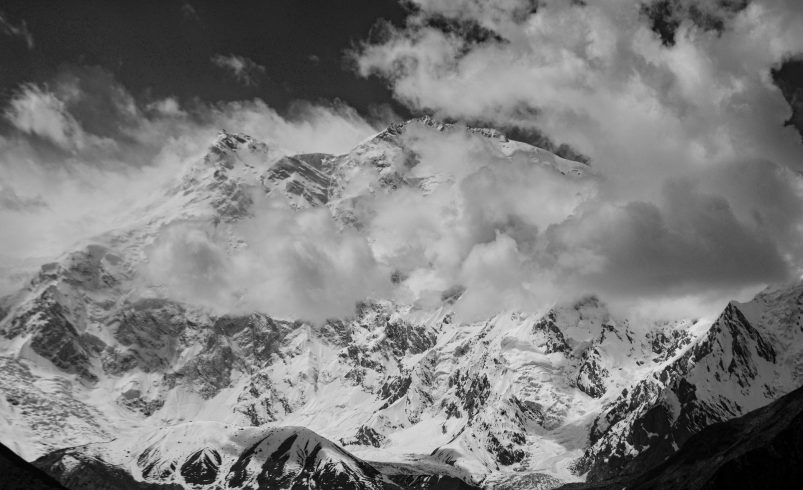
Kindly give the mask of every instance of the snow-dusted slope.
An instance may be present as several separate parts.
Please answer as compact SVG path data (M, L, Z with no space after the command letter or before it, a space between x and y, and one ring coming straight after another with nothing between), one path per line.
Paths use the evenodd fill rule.
M618 469L659 460L704 425L736 416L767 403L800 384L799 326L800 286L771 291L744 305L731 305L718 320L635 325L614 315L594 296L528 313L505 311L479 322L457 322L452 310L463 291L458 287L444 291L438 304L423 306L367 297L350 316L314 323L251 311L222 314L205 306L203 298L171 296L168 284L150 284L142 278L148 252L163 232L188 221L212 231L229 254L249 246L240 226L257 213L260 199L273 199L290 211L327 210L343 230L358 232L370 216L370 202L377 193L412 192L422 195L454 188L454 181L420 164L415 138L468 137L501 162L526 161L571 182L591 174L590 167L508 139L493 130L458 127L424 118L390 127L344 155L293 155L240 134L222 133L206 155L201 155L159 193L146 197L117 228L43 266L25 287L0 301L0 440L30 460L48 453L69 472L69 457L105 459L104 475L152 484L206 487L237 479L243 486L263 478L332 478L369 485L432 483L432 475L471 480L490 488L545 488ZM291 438L281 470L267 471L262 460ZM193 484L180 471L187 464L192 478L205 478ZM391 473L408 475L403 480L385 478ZM251 448L251 460L236 463ZM309 457L316 472L304 468Z

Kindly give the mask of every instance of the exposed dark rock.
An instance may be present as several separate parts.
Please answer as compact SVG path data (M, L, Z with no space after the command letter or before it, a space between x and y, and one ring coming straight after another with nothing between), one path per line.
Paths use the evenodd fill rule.
M568 353L571 349L566 340L561 330L557 327L556 320L556 315L554 311L550 311L547 315L537 321L533 326L532 330L534 334L540 333L546 336L545 347L545 353L549 354L557 352Z
M803 55L800 55L784 60L780 65L772 70L772 79L781 91L784 97L791 109L791 115L785 124L795 128L803 141Z
M409 474L389 474L390 480L404 489L439 490L479 490L479 487L471 485L459 478L447 475L431 475Z
M514 395L509 401L516 411L516 418L520 425L522 425L527 421L532 421L542 426L544 425L545 417L543 407L539 404L529 400L520 400Z
M180 473L186 482L193 485L207 485L212 483L216 480L221 462L221 455L214 449L205 448L194 453L184 462L180 469Z
M672 329L668 330L660 330L648 333L647 337L652 351L658 355L652 362L658 363L663 362L676 356L678 351L690 344L693 340L690 334L686 330L678 329Z
M257 373L250 378L247 386L239 396L234 410L246 416L253 427L278 420L278 416L290 413L293 409L287 399L273 387L269 374L263 371Z
M450 376L448 381L449 387L455 386L455 396L462 402L462 406L468 418L472 418L484 405L490 395L490 383L485 373L481 376L468 374L459 370Z
M488 451L493 454L498 462L502 465L507 466L522 461L527 454L522 449L516 448L510 443L503 445L494 434L490 434L487 447Z
M206 399L212 398L224 388L229 386L231 379L231 373L236 359L229 344L222 338L215 336L210 336L204 350L177 371L165 376L165 380L172 385L181 380L182 384L191 388Z
M270 361L272 355L278 352L285 337L297 327L289 322L276 320L261 314L253 314L245 316L224 316L217 319L214 324L214 332L220 336L231 339L239 352L249 361L257 367L262 367Z
M385 437L372 428L364 425L359 427L354 437L350 439L341 439L340 442L343 445L369 445L375 447L381 447Z
M437 335L426 326L420 325L414 325L400 321L389 321L385 327L386 337L382 344L388 346L397 357L401 357L407 354L419 354L434 346L437 339Z
M325 161L333 157L332 155L317 153L313 154L304 154L285 157L276 162L266 173L262 179L265 184L280 182L284 182L284 189L287 193L302 196L311 206L318 206L326 204L329 199L329 189L332 184L332 180L328 170L325 165Z
M146 372L161 371L169 366L179 347L179 336L192 325L188 322L186 308L177 302L161 299L141 299L132 303L120 311L111 322L115 337L122 345L128 347L129 351L120 351L110 352L106 364L114 374L137 366Z
M110 253L106 247L96 244L88 246L82 250L71 253L63 263L62 275L63 281L67 284L81 287L88 290L95 290L113 287L119 283L119 279L115 275L112 269L117 265L120 259L115 255ZM107 269L106 265L112 266Z
M316 331L321 337L330 341L335 345L348 345L353 341L351 325L347 321L332 319L325 321L322 327L316 330Z
M393 378L382 385L379 395L380 398L386 400L379 410L382 410L388 407L399 399L406 395L413 379L409 376Z
M601 397L606 392L605 381L610 374L608 370L601 364L601 355L596 348L591 348L583 352L581 359L581 363L576 380L577 387L582 391L592 397L597 398Z
M146 416L150 416L161 408L164 404L164 399L157 399L147 400L143 398L138 390L130 390L124 393L118 398L117 402L130 410L139 412Z
M57 299L59 294L55 287L49 287L24 311L12 318L9 329L5 332L6 338L13 338L24 333L31 333L31 348L38 354L47 359L65 372L78 374L87 381L93 382L98 379L91 371L90 354L82 342L81 336L74 325L68 318L63 306Z

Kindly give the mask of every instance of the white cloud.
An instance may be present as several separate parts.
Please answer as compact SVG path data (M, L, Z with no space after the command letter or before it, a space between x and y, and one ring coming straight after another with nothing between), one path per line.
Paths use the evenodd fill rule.
M226 250L226 236L217 236L217 231L210 226L191 223L175 224L163 232L148 252L146 276L148 281L164 287L169 297L201 304L227 312L243 312L262 311L274 316L318 322L328 319L353 315L356 302L372 297L387 297L390 292L390 273L378 264L365 237L350 231L340 231L326 209L314 209L298 213L277 203L262 203L256 206L257 216L235 227L246 245L233 251Z
M767 80L768 69L788 54L803 50L800 8L783 8L782 2L756 2L733 19L731 27L720 36L683 23L677 45L667 50L647 28L638 6L629 1L605 0L580 8L565 2L551 2L540 7L537 13L522 18L504 13L519 11L526 2L460 2L460 10L451 2L420 2L423 15L453 13L461 19L470 19L505 36L508 42L472 44L455 35L414 22L408 28L394 31L386 43L365 46L357 58L362 74L376 73L388 78L399 98L417 108L430 108L447 116L540 126L550 134L571 142L602 165L627 164L634 159L646 160L653 156L641 151L626 154L637 139L664 144L674 159L693 157L709 159L728 156L761 143L760 149L790 165L800 148L792 131L777 128L777 119L789 114L780 94ZM775 129L773 139L758 141L751 131L761 132L765 124ZM533 108L540 114L536 117L521 108Z
M227 55L217 54L211 58L211 62L218 67L230 71L237 81L246 86L255 86L259 84L266 71L265 67L258 64L249 58L232 54Z
M42 137L67 150L82 150L86 144L86 136L80 125L70 113L66 110L64 102L58 98L53 93L34 85L27 85L12 99L5 113L5 117L18 129L24 132Z
M596 191L574 202L549 189L556 184L528 171L504 175L483 156L489 167L464 180L462 187L471 200L455 212L461 225L449 230L463 241L449 272L439 276L466 282L486 277L475 286L474 307L488 312L493 303L533 305L565 296L597 293L644 310L667 311L661 304L714 309L725 299L770 283L800 276L803 196L799 176L803 152L797 133L782 124L791 113L779 90L770 81L769 70L787 56L803 51L803 9L798 1L755 0L742 11L717 11L713 2L705 7L724 20L722 33L704 29L687 18L680 21L674 46L665 46L650 29L638 4L623 0L584 2L541 2L534 13L526 1L499 2L416 0L418 6L402 29L389 28L389 35L377 44L364 45L354 56L360 72L386 77L399 100L418 110L429 110L440 116L544 130L554 140L568 142L590 158L601 179L594 184ZM490 30L505 39L480 42L427 22L431 16L443 16ZM424 254L443 249L445 240L439 237L429 243ZM432 275L417 272L411 278L433 285ZM482 297L497 298L478 307ZM499 277L489 271L507 271Z

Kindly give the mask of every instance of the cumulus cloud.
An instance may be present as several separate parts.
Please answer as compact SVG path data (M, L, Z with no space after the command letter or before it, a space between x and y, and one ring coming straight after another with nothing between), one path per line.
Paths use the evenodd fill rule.
M563 295L599 293L621 302L684 303L711 309L734 295L743 297L763 285L801 276L801 142L791 127L783 127L792 111L771 79L771 70L786 58L803 51L803 7L792 1L713 2L657 1L642 4L617 0L593 2L504 0L499 2L416 0L405 27L385 27L383 36L352 53L361 74L386 78L398 99L415 110L431 111L438 116L508 127L535 128L556 141L566 141L589 157L601 177L588 198L563 209L561 195L530 199L503 191L525 181L538 196L537 186L519 175L490 186L487 169L463 182L479 209L472 214L468 205L461 211L471 223L486 223L486 232L467 239L456 279L471 283L486 278L471 301L494 296L499 304L536 304ZM536 227L528 210L556 205L550 225ZM515 225L500 227L498 217L507 215Z
M374 197L374 201L364 205L366 228L379 258L401 274L414 299L430 304L455 284L467 289L455 307L464 318L477 319L506 308L536 310L590 294L598 294L617 308L674 317L712 313L729 299L749 297L764 285L788 280L800 275L803 210L803 179L790 169L766 162L749 160L711 165L685 177L662 178L656 195L634 194L618 199L606 175L593 173L581 178L563 175L548 166L537 165L524 155L515 155L508 160L495 153L485 137L446 136L433 131L431 136L406 142L419 158L408 177L436 175L446 183L422 198L418 191L404 190Z
M216 66L230 72L238 82L246 86L255 86L259 85L261 78L265 75L266 69L264 66L260 65L249 58L232 54L227 55L217 54L211 58L211 62Z
M18 38L24 41L28 49L30 50L34 48L34 39L24 20L17 25L11 22L10 20L4 12L0 11L0 32L8 36Z

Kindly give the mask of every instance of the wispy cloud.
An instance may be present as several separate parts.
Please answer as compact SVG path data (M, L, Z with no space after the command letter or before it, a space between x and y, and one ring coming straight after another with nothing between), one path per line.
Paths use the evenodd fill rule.
M78 122L66 109L64 102L53 93L36 85L24 85L11 100L9 105L4 114L6 119L15 127L25 133L39 136L64 149L71 151L85 149L87 142L87 136Z
M197 11L193 5L189 2L185 1L182 5L180 10L184 20L194 22L200 25L202 25L201 19Z
M237 81L246 86L256 86L260 84L262 77L264 77L266 70L264 66L258 64L249 58L232 54L226 55L217 54L211 58L211 62L216 66L222 69L228 70L234 76Z
M0 32L8 36L19 38L25 42L29 50L33 49L35 45L33 36L29 30L24 20L21 21L17 26L12 23L4 12L0 11Z

